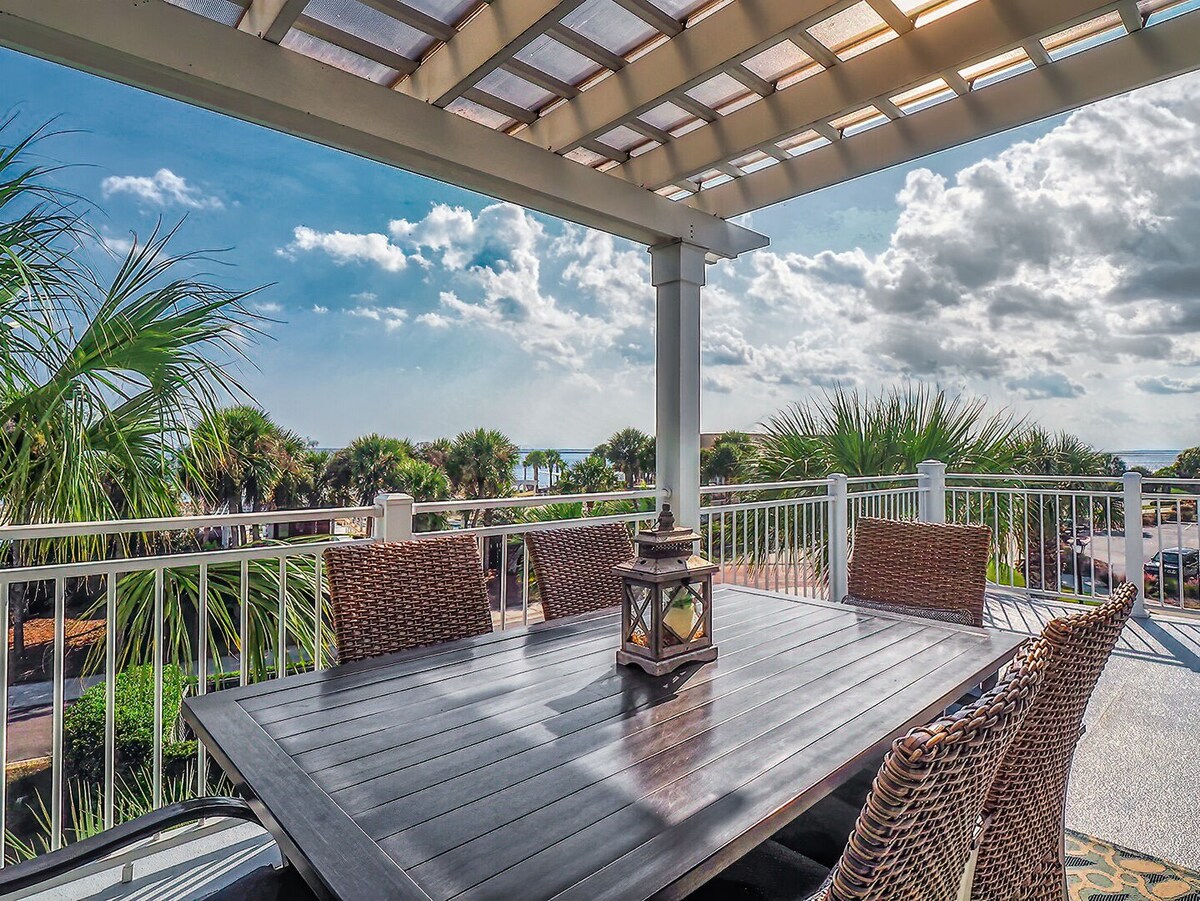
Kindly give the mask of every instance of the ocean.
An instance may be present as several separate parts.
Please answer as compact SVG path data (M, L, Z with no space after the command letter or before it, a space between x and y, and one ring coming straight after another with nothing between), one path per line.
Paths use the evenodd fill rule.
M1175 449L1139 449L1137 450L1118 450L1112 452L1121 458L1129 467L1142 466L1153 472L1170 465L1175 462L1181 450Z

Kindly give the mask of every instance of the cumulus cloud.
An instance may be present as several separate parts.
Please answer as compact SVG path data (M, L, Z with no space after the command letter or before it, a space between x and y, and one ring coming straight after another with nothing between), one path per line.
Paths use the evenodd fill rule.
M129 194L144 202L158 207L179 206L195 209L222 209L225 205L219 197L207 195L195 186L188 183L185 178L166 168L162 168L150 176L108 176L101 183L102 194L106 197L118 194Z
M1200 393L1200 378L1187 380L1163 376L1148 376L1135 379L1135 383L1140 390L1149 394L1162 395L1193 394Z
M345 310L347 314L351 316L370 320L381 324L388 332L392 332L400 328L409 319L409 313L406 309L390 306L360 306Z
M407 258L403 250L393 244L386 235L378 233L361 234L338 231L322 232L306 226L296 226L293 231L293 240L277 252L285 258L294 259L301 253L317 251L327 254L335 263L342 265L354 262L372 263L389 272L396 272L406 269Z

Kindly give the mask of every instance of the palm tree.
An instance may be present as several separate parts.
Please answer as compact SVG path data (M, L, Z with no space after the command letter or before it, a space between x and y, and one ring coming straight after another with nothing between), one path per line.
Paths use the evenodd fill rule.
M632 490L642 474L648 448L652 446L653 439L636 428L628 427L615 432L606 442L596 448L594 453L606 459L624 475L625 487Z
M496 430L480 428L458 434L447 462L446 468L452 484L466 498L485 498L504 497L511 494L514 468L519 452L515 444L504 434ZM478 521L479 511L471 511L464 519L464 523L472 525ZM485 511L484 521L490 523L492 511Z
M296 434L278 425L263 411L252 406L240 405L213 411L195 427L183 452L182 478L193 498L210 512L256 512L275 505L277 489L286 481L295 483L305 475L305 455L310 444ZM289 493L285 485L284 497Z
M540 469L547 465L547 459L546 452L540 449L536 449L529 452L525 457L522 466L533 469L534 478L535 494L540 486Z
M544 453L545 464L548 470L548 483L549 487L553 487L555 483L555 473L561 474L565 468L565 462L560 453L554 449L546 449Z
M257 330L257 318L244 307L246 293L227 290L198 278L178 275L181 263L195 263L197 255L169 252L176 229L154 230L147 240L136 240L108 279L82 263L83 248L96 245L73 201L44 183L45 170L24 163L31 137L0 148L0 320L6 327L0 329L0 500L6 521L15 524L176 515L182 491L179 448L188 444L191 422L211 416L222 397L243 393L229 371ZM0 551L15 566L108 554L110 539L95 537L12 543ZM14 667L22 662L29 586L19 583L10 588L14 635ZM0 122L0 145L12 123Z
M561 477L559 484L563 493L596 493L617 490L621 483L618 473L610 467L604 457L597 454L593 454L571 466Z
M958 472L1011 472L1022 424L1010 411L988 412L986 399L947 395L944 390L921 386L897 388L872 396L838 386L815 400L791 406L768 419L759 451L750 467L751 481L768 482L822 478L838 471L850 476L883 476L910 473L924 460L940 460Z
M394 473L395 482L388 489L409 494L418 502L448 500L452 495L449 479L444 471L423 460L407 459L399 464ZM414 518L414 531L420 532L441 530L446 527L445 515L425 513L419 514Z
M750 438L746 433L737 431L726 431L718 436L711 447L701 452L701 466L702 474L709 483L726 484L736 481L740 476L753 451L753 445Z
M449 438L439 438L417 445L415 456L435 467L444 470L454 443Z
M346 447L334 453L329 464L329 480L336 493L349 504L357 506L370 505L379 493L398 490L399 472L401 465L412 460L416 449L409 440L371 433L355 439Z

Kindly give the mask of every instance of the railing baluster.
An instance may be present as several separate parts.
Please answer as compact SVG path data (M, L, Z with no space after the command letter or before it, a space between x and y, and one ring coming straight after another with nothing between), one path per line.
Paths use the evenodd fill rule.
M54 580L54 629L53 674L51 823L51 849L56 850L62 846L63 840L64 771L64 751L63 730L65 707L65 676L64 672L65 642L65 578L59 577Z
M116 752L115 729L115 709L117 604L118 573L114 570L106 576L105 685L104 746L104 808L103 813L105 828L112 828L115 820L115 762Z
M160 567L155 569L154 596L154 627L153 650L154 693L154 734L152 744L152 765L153 803L156 808L163 805L163 754L162 739L164 728L163 690L164 650L164 570Z
M528 549L524 541L524 536L522 536L522 549L521 553L522 561L522 624L527 626L529 621L530 570ZM636 533L637 522L634 523Z
M499 598L501 622L507 624L507 593L508 573L507 569L508 549L508 537L503 535L499 537L501 549L499 572Z
M249 663L248 659L249 637L249 558L244 558L240 561L239 582L239 677L239 684L244 687L249 681Z
M0 830L0 868L4 867L7 851L7 771L7 732L9 713L9 692L8 688L9 668L9 642L7 630L10 613L10 582L0 578L0 620L6 627L5 640L0 647L0 697L3 703L3 709L0 715Z
M209 599L209 568L207 563L201 562L199 567L198 591L197 694L203 697L207 692L208 673L209 627L208 609ZM203 741L197 741L197 795L207 794L207 775L208 771L207 750Z
M317 553L314 558L314 639L313 665L315 670L321 670L323 666L322 632L323 628L324 601L324 594L322 586L323 578L323 553Z
M288 558L281 555L279 559L278 586L278 607L275 678L281 678L286 674L287 664L286 639L286 612L287 570Z

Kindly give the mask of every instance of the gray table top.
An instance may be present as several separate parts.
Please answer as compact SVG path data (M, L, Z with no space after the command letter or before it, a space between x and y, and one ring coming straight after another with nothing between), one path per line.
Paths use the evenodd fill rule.
M188 699L184 714L219 764L249 794L290 860L321 896L342 899L633 899L679 897L702 883L838 785L864 760L900 733L929 719L1008 660L1024 636L944 624L736 587L721 587L714 595L714 635L720 658L658 678L614 663L620 615L612 611L486 636Z

